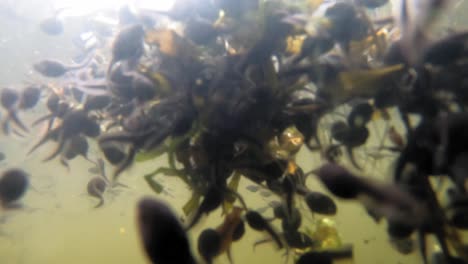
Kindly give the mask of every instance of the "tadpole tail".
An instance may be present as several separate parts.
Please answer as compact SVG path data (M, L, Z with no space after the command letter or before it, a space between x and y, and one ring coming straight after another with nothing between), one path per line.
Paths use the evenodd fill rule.
M47 120L48 120L53 117L53 114L50 114L43 116L33 122L31 126L33 127L36 126L42 122L46 121Z
M49 120L47 127L47 130L45 131L50 131L54 124L55 118L53 115Z
M361 166L357 163L354 157L353 150L353 148L346 146L345 148L348 156L350 160L352 165L359 170L362 170Z
M284 246L282 242L280 237L279 236L273 229L270 224L267 224L265 227L265 231L271 236L278 246L280 250L281 249L284 247Z
M43 137L44 138L41 138L39 142L34 145L27 154L28 155L29 155L33 152L38 148L47 142L53 134L54 133L57 131L53 130L52 131L48 131Z
M14 122L12 123L14 123L22 130L27 133L29 133L29 130L19 118L16 111L12 110L11 110L9 111L8 112L8 118Z
M26 136L22 134L18 131L19 130L14 129L13 130L13 134L19 137L23 138Z
M10 128L9 119L5 119L2 123L2 130L4 134L8 136L10 133Z
M118 182L113 182L115 183L111 186L113 187L117 187L130 188L129 186Z
M426 237L424 231L418 231L418 238L420 253L423 260L423 264L428 264L427 259L427 252L426 241Z
M99 208L104 205L104 200L102 196L99 197L100 200L98 204L94 206L95 210L97 208Z
M229 246L226 252L228 259L230 264L234 264L233 258L232 255L230 248L230 246Z
M94 58L95 54L95 52L96 48L91 48L93 49L89 50L87 56L84 60L84 61L79 64L73 65L71 65L67 66L67 71L76 70L86 67L91 63Z
M64 148L66 141L62 134L59 139L59 145L57 147L49 156L42 160L44 162L50 161L51 160L58 156L62 151Z
M118 132L114 132L116 133L111 133L101 136L98 141L99 141L99 144L102 144L108 142L115 141L122 142L126 142L130 143L134 141L139 138L140 135L129 135L124 133Z
M110 182L106 174L105 169L105 164L102 158L98 158L97 162L96 160L96 165L98 166L99 170L99 174L104 178L107 183L111 183Z
M85 155L81 154L82 157L87 161L93 164L94 165L99 166L96 162L92 160L88 157L87 157L86 153Z
M67 171L70 172L70 168L68 163L66 159L65 159L63 155L62 154L60 158L60 162L65 168L66 166Z
M133 147L131 147L127 156L122 162L116 169L114 172L112 181L116 181L119 175L132 164L134 158L136 154L136 149Z
M256 247L262 244L264 244L272 241L272 239L270 238L266 238L255 242L253 245L253 251L255 251Z

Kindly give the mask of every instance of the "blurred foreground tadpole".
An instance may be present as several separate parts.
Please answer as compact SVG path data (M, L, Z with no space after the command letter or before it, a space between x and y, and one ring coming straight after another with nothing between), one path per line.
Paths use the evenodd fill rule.
M174 263L185 264L195 264L196 262L192 254L186 232L176 216L169 207L169 206L162 201L147 197L145 197L138 202L137 209L137 222L141 240L145 251L152 263L163 264L170 264Z

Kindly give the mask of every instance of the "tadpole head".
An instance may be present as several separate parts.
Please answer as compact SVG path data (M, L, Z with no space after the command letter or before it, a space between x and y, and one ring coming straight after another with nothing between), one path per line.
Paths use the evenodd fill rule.
M6 171L1 175L0 180L0 201L4 203L4 204L8 204L15 201L19 199L23 196L27 189L29 184L28 176L26 172L21 169L10 169Z
M220 235L216 230L212 229L208 228L210 229L206 229L199 235L198 240L198 250L200 254L207 263L211 263L214 257L218 255L221 248L221 242L222 239Z
M362 191L361 183L357 177L352 174L346 169L336 164L329 163L329 164L324 165L318 170L317 174L322 183L326 186L328 190L338 197L345 199L352 199L357 198L358 194Z
M125 152L115 144L109 143L104 143L99 145L107 161L111 163L113 165L117 165L121 163L124 160L126 156Z
M21 98L19 107L23 109L30 109L36 106L39 101L41 95L42 89L42 87L33 85L34 86L29 86L24 89L21 94Z
M10 88L3 88L0 95L0 101L3 108L8 110L10 109L18 102L19 98L19 94L14 90Z
M137 221L140 237L145 251L147 255L153 263L167 264L174 263L195 264L195 261L191 253L188 239L186 234L176 215L172 211L164 202L151 198L143 198L138 202L137 209Z

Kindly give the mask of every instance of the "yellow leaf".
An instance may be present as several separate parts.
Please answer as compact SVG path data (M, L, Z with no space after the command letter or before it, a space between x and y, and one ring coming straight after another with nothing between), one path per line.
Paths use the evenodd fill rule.
M303 43L306 38L306 35L300 35L298 36L291 36L287 37L286 42L286 52L290 54L298 54L301 52Z
M185 59L195 57L196 53L195 47L191 44L185 39L179 35L173 30L169 29L155 29L147 32L145 36L145 42L151 45L157 45L162 53L168 56L181 58Z
M374 92L376 87L377 87L388 77L393 76L393 74L401 72L404 68L403 64L395 65L376 69L366 70L354 70L340 73L339 76L340 83L344 91L353 94L366 94L370 92Z

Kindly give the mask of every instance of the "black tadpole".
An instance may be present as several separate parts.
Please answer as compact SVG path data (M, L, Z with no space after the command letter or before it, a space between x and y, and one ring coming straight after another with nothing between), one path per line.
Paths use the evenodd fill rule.
M68 72L73 70L77 70L85 67L89 65L93 58L93 52L83 62L79 64L67 65L61 62L56 60L46 59L33 64L33 69L45 77L56 78L61 77Z
M355 199L362 190L363 189L363 185L361 181L347 170L339 165L333 164L326 164L319 169L317 174L319 178L326 187L331 192L335 195L341 198L346 199Z
M285 176L287 177L284 177L282 182L281 185L282 186L284 191L286 194L286 204L288 215L290 216L292 215L294 198L295 189L295 184L291 178L292 177Z
M10 169L4 172L0 177L0 200L4 205L8 205L11 203L16 201L22 197L26 191L28 187L29 183L28 176L26 172L20 169L14 169Z
M137 205L137 222L141 241L145 251L152 263L157 264L171 264L175 263L182 264L195 264L196 262L190 249L190 245L185 231L177 217L168 206L162 201L151 198L142 198Z
M132 165L134 158L136 154L136 148L133 146L131 146L128 151L128 152L122 161L122 162L118 164L117 168L114 170L112 178L114 182L115 181L116 181L120 174L126 169Z
M303 254L298 260L296 263L297 264L331 264L334 262L333 261L332 257L325 254L323 254L319 252L310 252Z
M349 114L347 119L349 127L364 127L371 119L373 112L373 108L370 104L366 102L367 103L362 103L355 105Z
M93 208L98 208L102 206L104 202L103 194L106 188L106 183L104 179L98 176L94 177L88 182L87 187L87 191L90 196L94 197L99 199L99 203Z
M249 210L245 215L247 222L251 228L252 228L258 231L265 231L269 233L275 241L277 244L279 248L283 248L283 244L279 236L273 229L270 225L258 212L251 210Z
M16 108L18 103L20 99L20 95L14 90L10 88L4 88L1 92L0 97L0 101L1 105L7 112L7 117L3 120L2 127L5 134L9 134L10 126L10 120L15 124L21 129L25 132L29 132L28 128L24 124L18 117Z
M317 244L317 241L315 241L310 237L307 234L297 231L293 232L286 232L283 234L286 241L288 245L289 246L296 249L305 249L313 246Z
M222 239L220 235L216 230L209 228L210 229L206 229L199 235L198 242L198 250L200 254L207 263L210 264L212 263L214 257L218 255L220 250L221 250L221 245Z
M42 87L40 86L31 85L31 86L26 87L22 92L20 97L19 108L24 109L30 109L36 106L40 99L42 90Z
M105 144L100 144L101 151L102 151L107 161L113 165L117 165L119 164L125 159L126 155L123 150L116 145L117 144L107 143L103 143Z
M111 97L107 95L99 95L97 96L88 96L83 106L83 107L85 111L97 110L101 110L110 105L111 101Z
M143 42L145 32L143 26L139 24L135 24L124 27L115 38L112 49L112 58L109 64L107 73L110 74L113 67L116 62L124 60L136 60L140 58L144 51Z
M351 245L346 245L341 248L329 250L319 251L310 251L302 255L298 260L296 264L332 264L334 259L349 259L353 257L353 249Z
M243 221L241 220L234 230L232 237L233 242L234 241L237 241L241 239L245 233L245 225Z
M334 201L328 196L324 194L317 192L310 192L305 195L304 199L307 205L311 211L317 213L327 215L335 215L337 212L337 207Z
M223 194L221 190L215 186L211 186L207 191L204 196L204 198L200 205L198 209L195 213L192 219L186 228L186 230L189 230L199 221L203 214L207 214L214 210L220 206L223 200Z

